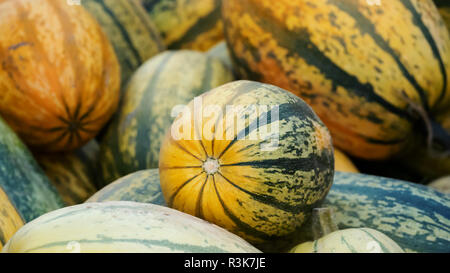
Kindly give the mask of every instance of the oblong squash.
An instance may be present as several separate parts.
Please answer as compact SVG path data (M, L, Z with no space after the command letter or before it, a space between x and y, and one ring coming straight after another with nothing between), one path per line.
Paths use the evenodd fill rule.
M333 232L313 242L305 242L293 248L290 252L293 253L402 253L404 252L398 244L384 234L376 230L368 228L352 228L348 229Z
M223 40L223 25L221 20L220 5L221 0L136 0L141 2L141 3L148 13L150 17L163 36L165 43L169 49L189 49L202 51L206 51L217 43Z
M338 225L339 229L354 228L371 228L380 231L396 242L405 252L449 252L448 242L450 241L450 197L425 186L388 178L361 174L336 172L332 187L323 204L335 210L335 220Z
M120 202L89 203L68 207L54 211L40 217L24 226L12 237L2 251L8 253L32 253L73 252L90 253L94 252L109 253L161 252L210 253L228 252L255 253L261 252L236 235L202 220L169 208L155 205L132 202L118 201Z
M190 100L204 92L233 80L233 75L219 60L202 53L188 50L181 50L177 51L167 51L152 58L141 66L131 78L116 116L107 129L105 137L101 141L100 161L102 168L102 181L105 185L123 176L140 170L158 167L158 162L160 146L166 132L174 119L173 112L175 106L187 104Z
M111 117L119 104L120 68L112 46L94 18L82 6L69 6L66 1L28 0L6 0L0 2L0 90L0 113L5 120L29 146L45 151L65 151L74 150L82 146L95 136Z
M351 155L366 159L385 159L402 152L417 131L428 134L421 122L450 107L450 36L432 0L411 0L383 1L381 6L365 0L280 0L275 3L271 0L224 0L222 6L225 33L234 63L240 77L270 83L286 89L303 98L309 104L329 128L336 146ZM446 136L447 147L450 151L450 136Z
M250 81L238 81L223 85L208 92L193 100L175 120L162 145L159 163L161 186L166 202L171 207L207 220L225 228L255 244L261 249L268 251L263 244L270 244L294 233L304 222L311 212L325 197L331 185L334 171L332 143L328 130L308 105L299 98L284 90L274 86Z
M140 4L135 1L125 0L84 0L80 2L97 20L108 37L115 50L121 69L121 79L122 85L125 85L132 74L142 63L165 49L164 43L158 30Z
M160 187L159 170L157 169L150 169L148 170L144 170L133 173L119 179L106 186L89 198L86 202L95 202L118 201L130 201L144 203L148 203L165 206L166 204Z
M0 249L22 224L50 211L61 208L64 204L54 188L27 148L10 128L0 119Z

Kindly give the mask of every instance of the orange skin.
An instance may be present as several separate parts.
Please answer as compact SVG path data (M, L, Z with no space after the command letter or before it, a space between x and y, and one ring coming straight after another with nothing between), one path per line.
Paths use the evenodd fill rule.
M112 47L97 23L81 6L70 6L64 1L26 0L2 0L0 4L0 73L0 114L5 120L28 145L36 149L46 151L67 151L77 149L93 138L109 119L116 109L119 102L120 68Z

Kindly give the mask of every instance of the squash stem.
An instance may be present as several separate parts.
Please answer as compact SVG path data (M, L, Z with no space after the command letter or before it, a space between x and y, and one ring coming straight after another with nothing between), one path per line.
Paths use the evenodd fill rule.
M338 228L334 218L334 209L326 207L321 208L317 208L313 209L311 220L311 227L313 239L317 240L333 232L338 230Z

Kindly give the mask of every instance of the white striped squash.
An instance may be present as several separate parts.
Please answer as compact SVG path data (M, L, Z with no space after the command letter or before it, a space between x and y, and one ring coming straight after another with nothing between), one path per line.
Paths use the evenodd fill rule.
M121 201L116 202L89 203L68 207L51 212L40 217L22 227L10 240L4 247L3 252L16 253L32 252L37 253L45 253L78 252L88 253L99 252L103 253L148 252L182 252L189 253L196 252L200 253L215 252L234 252L253 253L261 252L237 236L225 230L200 219L166 207L149 204Z

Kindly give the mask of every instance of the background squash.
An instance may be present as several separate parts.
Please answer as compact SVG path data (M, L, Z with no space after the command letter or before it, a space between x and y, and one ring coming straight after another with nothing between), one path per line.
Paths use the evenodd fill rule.
M123 86L127 83L129 78L136 69L144 62L165 49L164 43L160 34L142 6L135 1L125 0L84 0L80 2L97 20L108 37L114 48L121 68L121 81Z
M313 208L323 200L331 185L334 171L333 158L333 148L328 130L308 105L299 98L284 90L274 86L250 81L238 81L223 85L204 94L189 103L187 110L177 117L162 144L159 163L161 187L168 206L199 217L223 227L251 242L264 251L272 251L271 245L294 233L304 222ZM210 106L223 111L222 114L186 114L201 109L207 113ZM177 135L178 129L186 130L180 139ZM229 106L241 106L235 111L229 111ZM210 124L213 128L203 127L199 124ZM228 120L236 121L230 124Z
M359 172L357 168L353 163L349 157L337 148L334 148L335 168L336 171L345 172L350 172L357 173Z
M101 142L101 152L100 157L103 184L109 183L127 174L140 170L158 167L160 145L167 130L173 121L172 113L174 106L186 104L195 97L213 88L233 80L232 74L219 60L202 53L187 50L167 51L156 56L145 63L134 74L129 84L120 107L115 117Z
M223 39L223 27L221 19L220 6L221 0L135 0L140 2L148 13L150 17L155 23L162 35L166 44L169 49L189 49L203 51L207 50Z
M43 169L48 177L59 193L66 205L74 205L82 203L97 191L97 171L99 151L99 146L95 140L91 140L88 144L76 151L71 153L65 153L39 154L35 156L39 164Z
M149 203L164 206L166 205L160 186L159 171L158 169L147 169L149 170L144 170L133 173L119 179L106 186L89 198L86 202L95 202L118 201L130 201L144 203Z
M437 179L428 184L427 186L431 187L439 191L440 192L447 194L450 194L450 176L446 176Z
M119 66L112 46L96 21L81 6L70 6L64 1L28 0L5 0L0 3L0 65L0 113L5 120L27 144L44 151L63 151L74 150L82 146L94 137L115 111L119 100L120 73Z
M348 229L333 232L313 242L305 242L293 248L290 252L293 253L403 253L404 251L394 241L384 234L376 230L367 228L352 228Z
M450 252L448 244L450 238L450 197L428 187L389 178L361 174L336 172L333 185L323 205L335 209L335 219L339 229L354 228L371 228L380 231L396 242L405 252L434 253Z
M30 221L39 216L49 211L57 209L63 206L63 202L60 198L43 171L40 168L26 147L9 127L0 119L0 248L4 245L17 229L24 223Z
M47 214L24 226L16 233L2 251L9 253L26 252L43 253L79 252L86 253L99 252L106 253L169 252L202 253L221 253L225 252L238 253L256 253L261 252L236 235L202 220L169 208L150 204L119 201L121 202L88 203L60 209Z
M351 155L366 159L386 159L403 151L416 130L427 134L422 120L430 120L450 106L450 36L432 0L383 1L383 5L371 5L367 0L280 0L275 2L270 0L224 0L222 6L225 34L237 72L241 78L250 79L270 83L286 89L303 98L309 104L329 128L336 146ZM440 137L445 143L450 151L450 135Z

